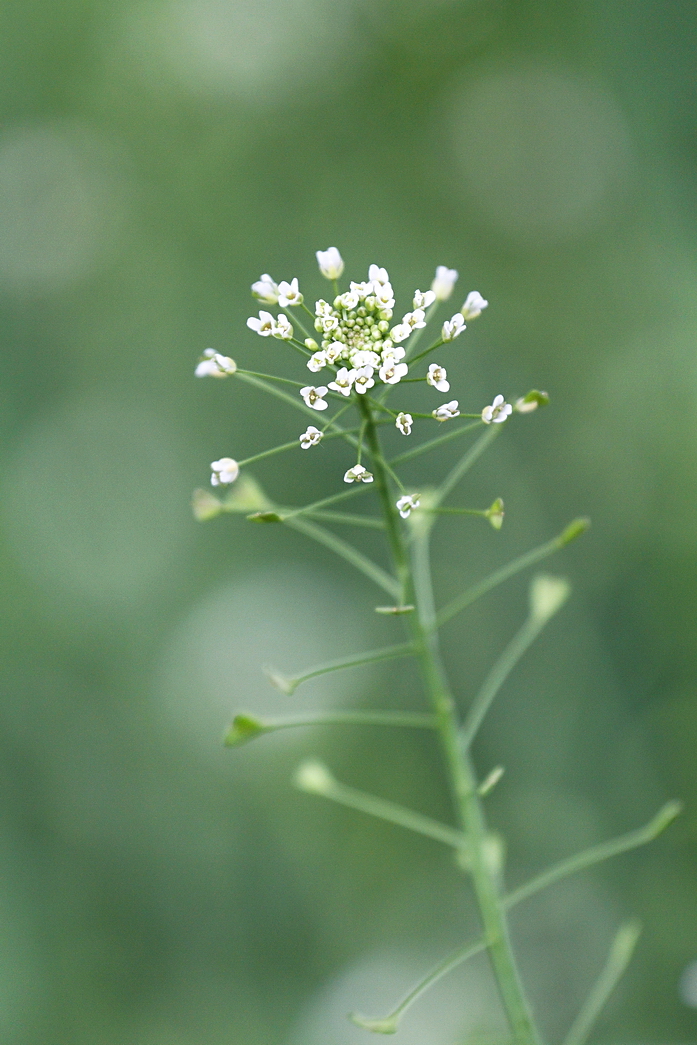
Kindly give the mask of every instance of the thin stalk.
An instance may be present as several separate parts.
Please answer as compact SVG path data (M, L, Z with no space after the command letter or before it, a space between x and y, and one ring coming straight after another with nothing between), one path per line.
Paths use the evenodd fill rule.
M400 593L400 584L389 574L352 545L315 523L305 519L294 516L281 519L286 524L322 544L350 563L361 572L394 598L398 597Z
M260 378L254 377L249 374L238 371L235 375L240 380L260 389L270 394L296 409L313 418L314 422L318 421L317 411L307 406L302 402L280 389L276 388ZM326 427L331 427L346 439L353 446L357 446L357 438L334 424L333 421L329 421Z
M350 1016L351 1020L357 1025L375 1033L391 1034L396 1033L402 1016L417 1000L424 993L443 977L470 958L486 950L487 944L485 940L480 940L472 944L459 949L441 961L421 980L408 992L402 1000L387 1016L376 1019L369 1019L353 1012Z
M384 530L385 526L383 519L366 516L347 513L318 510L306 513L309 517L329 522L334 522L338 524L350 525L368 528Z
M436 725L435 718L431 715L384 711L366 711L334 712L266 719L260 719L243 712L236 715L224 738L224 744L229 747L239 746L262 735L290 728L307 727L327 725L334 726L375 726L405 728L434 729Z
M468 850L468 840L462 832L408 808L343 784L333 778L327 769L323 766L324 779L318 781L312 777L308 780L302 764L295 775L295 785L301 789L336 802L336 803L407 829L440 842L459 851ZM313 769L318 764L312 763Z
M427 527L414 537L413 579L408 565L402 530L389 488L370 407L366 406L367 419L366 438L374 453L375 481L381 497L396 572L404 581L405 590L412 595L418 611L408 616L425 686L438 722L438 730L460 827L468 840L469 866L491 962L503 1004L516 1045L539 1045L540 1041L518 972L510 941L505 910L500 893L497 871L487 858L487 827L472 764L459 744L459 725L455 705L440 658L430 573Z
M676 801L669 801L647 825L607 842L601 843L571 857L561 861L506 895L503 902L508 909L522 901L562 879L594 865L655 840L673 821L681 813L682 805Z
M443 502L459 481L474 464L497 436L500 426L490 426L469 449L465 452L460 460L454 467L437 490L434 499L431 503L431 507L436 507Z
M314 666L295 676L287 676L272 668L266 668L265 673L274 686L290 696L300 684L320 675L335 671L391 659L397 659L413 655L414 651L412 643L406 642L325 662Z
M456 428L444 435L437 437L422 444L391 459L390 463L392 466L406 462L436 447L446 443L473 429L481 426L484 423L480 420L475 423Z
M635 920L630 920L622 925L615 936L605 965L581 1010L564 1040L564 1045L584 1045L598 1017L630 962L641 932L641 924Z
M470 748L480 726L499 691L521 658L540 633L547 622L548 618L531 615L505 649L487 676L481 688L472 702L460 731L461 742L464 748Z

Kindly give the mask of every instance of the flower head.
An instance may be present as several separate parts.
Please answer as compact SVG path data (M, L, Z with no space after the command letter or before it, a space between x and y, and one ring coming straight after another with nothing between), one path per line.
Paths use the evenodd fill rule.
M311 424L299 437L301 448L306 449L318 444L323 437L323 433Z
M324 398L328 390L326 386L306 386L299 391L307 406L319 411L327 410L328 404Z
M290 340L293 338L293 328L289 320L284 314L280 314L272 331L273 336L279 339Z
M413 416L409 413L399 412L395 420L395 424L399 431L404 435L410 435L413 423Z
M282 281L278 286L278 303L283 308L302 304L303 300L303 295L299 292L298 278L294 278L291 282Z
M422 308L415 308L413 312L406 313L401 322L413 329L419 329L426 326L425 313Z
M356 372L355 370L350 370L345 367L341 367L337 372L335 380L329 383L329 389L348 397L350 395Z
M434 294L436 299L440 301L445 301L451 296L455 283L458 278L458 272L445 266L438 266L430 289Z
M261 336L267 337L273 334L276 326L274 318L269 312L260 309L259 318L251 317L247 319L247 326Z
M504 422L512 412L512 405L504 401L504 395L497 395L490 406L486 406L482 411L482 419L486 424Z
M344 481L347 483L359 482L368 483L373 482L373 474L367 471L364 466L360 464L357 464L345 472Z
M316 255L320 271L323 276L329 280L334 280L340 278L344 269L344 262L337 248L333 247L329 247L326 251L317 251Z
M216 378L224 378L236 372L237 368L236 363L229 357L217 353L210 348L205 350L195 370L195 376L198 377L210 376Z
M277 304L279 299L279 288L272 278L269 274L263 274L257 282L253 283L251 288L253 296L262 302L268 304Z
M432 416L440 422L442 422L459 416L460 412L458 408L459 405L457 400L454 400L446 404L444 404L432 411Z
M456 313L450 321L445 321L442 327L441 335L443 342L450 342L460 335L466 328L464 319L461 313Z
M239 474L239 466L235 460L228 457L225 457L211 463L211 484L214 486L231 484L236 480Z
M403 518L408 518L412 510L418 508L420 504L420 499L418 495L404 495L397 500L396 505L400 515Z
M436 293L432 290L424 292L417 290L414 295L413 302L413 308L424 310L430 306L436 299Z
M356 392L363 394L373 387L375 383L373 376L374 370L372 366L364 366L354 370L354 384Z
M324 368L327 364L327 356L325 351L315 351L307 362L307 367L311 372L315 373Z
M488 301L484 299L478 291L471 291L468 295L461 309L461 314L465 320L471 320L477 318L488 305Z
M433 362L429 367L426 379L427 383L441 392L446 392L450 389L450 385L447 379L447 373L446 369Z
M404 363L399 363L392 360L388 359L379 370L379 375L382 382L386 384L397 384L408 372L408 365Z
M376 284L389 284L390 280L386 269L375 264L371 264L369 267L369 280Z

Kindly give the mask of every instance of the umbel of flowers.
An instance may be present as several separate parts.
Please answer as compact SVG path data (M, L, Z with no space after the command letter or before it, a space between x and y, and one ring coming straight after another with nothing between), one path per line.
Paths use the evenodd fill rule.
M399 316L396 312L396 296L386 268L370 264L366 280L349 282L347 290L337 284L344 271L344 262L336 247L316 252L320 273L333 285L334 295L318 298L310 310L296 278L278 283L267 273L252 285L252 294L260 303L295 312L292 318L285 312L273 313L264 308L247 320L247 327L260 336L286 342L305 357L305 365L312 375L319 375L317 384L297 382L297 393L305 409L325 413L333 401L339 408L321 428L311 425L299 435L299 447L306 450L319 445L325 435L335 429L334 418L349 405L368 395L384 421L388 417L403 436L411 435L416 417L445 422L459 417L480 419L484 424L501 424L514 409L500 394L475 414L462 413L458 399L434 405L429 413L390 409L386 401L390 389L404 381L422 381L437 394L451 391L445 365L432 361L422 374L417 365L432 352L451 343L466 330L467 323L481 315L488 303L478 291L471 291L458 312L441 322L434 342L424 351L416 352L419 340L436 308L451 297L458 277L458 271L439 265L429 289L413 291L410 309ZM208 348L196 367L196 376L223 378L239 372L235 361ZM216 486L232 483L239 473L239 463L229 457L212 463L211 483ZM357 443L357 461L344 471L345 483L369 483L374 478L362 463L362 431ZM518 401L516 406L522 413L534 409L543 399L540 395ZM399 511L405 503L403 489Z

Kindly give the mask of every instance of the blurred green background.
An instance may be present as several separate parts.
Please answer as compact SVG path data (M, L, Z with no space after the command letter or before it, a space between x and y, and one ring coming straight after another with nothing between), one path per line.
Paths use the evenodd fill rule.
M646 925L636 960L595 1033L598 1043L684 1043L697 1039L696 741L697 477L695 5L651 0L572 3L485 0L6 0L1 8L0 303L2 325L0 567L3 583L0 748L0 1037L6 1045L353 1045L372 1039L344 1021L349 1008L380 1013L430 964L474 930L475 918L461 878L440 846L293 791L288 780L301 757L319 755L346 781L443 818L451 815L432 740L379 730L301 730L225 753L219 739L235 708L279 713L338 705L421 706L417 678L407 662L327 677L287 699L271 689L258 668L265 662L293 672L315 661L393 641L400 622L374 618L375 592L343 564L296 534L224 517L201 527L190 518L190 490L207 482L211 459L246 456L300 432L298 416L236 382L193 381L195 360L210 345L254 370L277 366L284 350L246 330L252 280L298 276L309 300L326 291L313 252L336 244L357 280L372 261L389 268L401 308L442 263L461 271L454 306L476 287L492 304L442 360L466 409L542 387L553 397L548 410L511 423L459 493L459 504L506 498L507 520L500 535L476 520L446 520L437 534L436 571L441 599L585 513L594 529L549 567L571 578L576 594L507 684L477 744L480 772L502 761L508 773L488 803L509 844L508 880L515 884L550 860L648 820L668 796L685 800L685 817L653 846L569 881L516 910L514 926L526 980L549 1039L560 1039L600 965L619 920L635 913ZM472 962L417 1005L395 1039L399 1045L455 1045L501 1027L484 962ZM524 616L527 578L518 579L447 626L445 652L463 706ZM267 460L253 473L279 499L297 503L334 490L346 456L337 445ZM408 473L417 484L456 458L452 447Z

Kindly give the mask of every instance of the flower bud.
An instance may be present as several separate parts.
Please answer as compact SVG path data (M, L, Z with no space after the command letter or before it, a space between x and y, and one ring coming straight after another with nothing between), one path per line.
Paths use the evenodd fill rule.
M333 247L329 247L326 251L317 251L316 255L320 271L323 276L329 280L336 280L342 275L344 268L344 262L337 248Z

